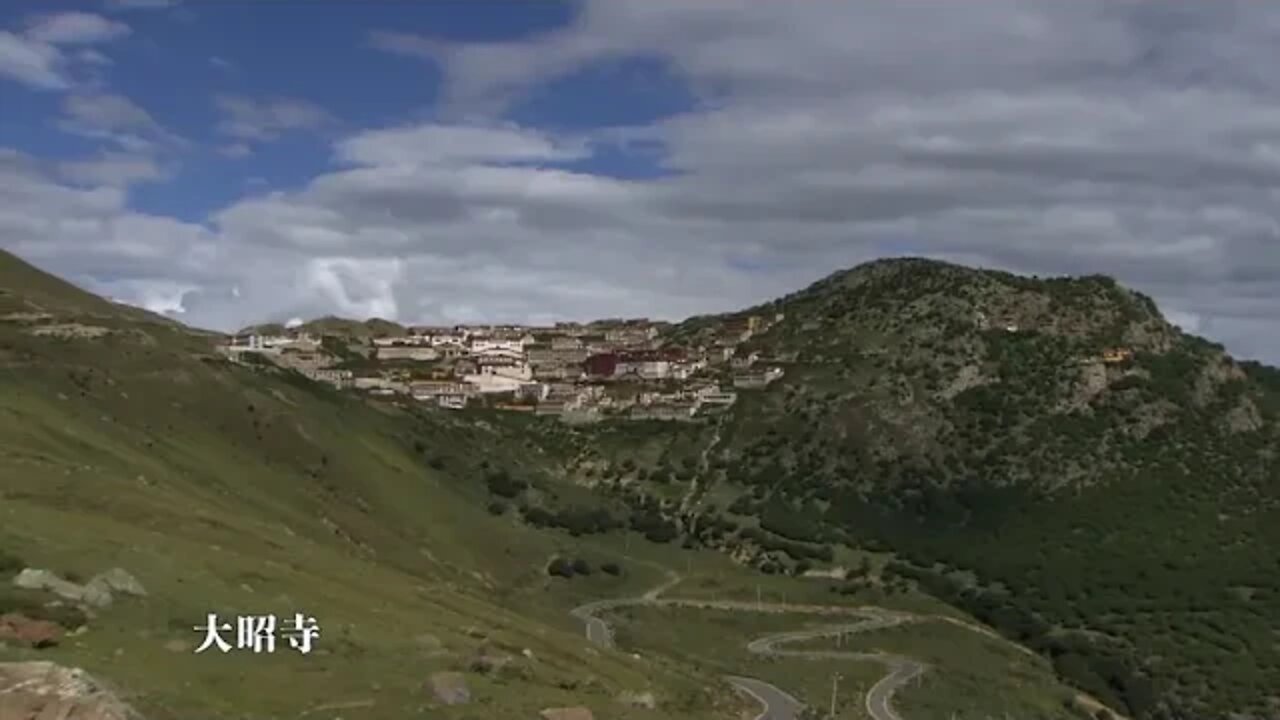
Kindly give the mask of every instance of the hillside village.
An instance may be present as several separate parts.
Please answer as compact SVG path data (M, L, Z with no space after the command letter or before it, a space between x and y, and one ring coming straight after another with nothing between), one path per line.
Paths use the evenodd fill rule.
M783 375L783 369L743 347L743 343L784 319L781 314L772 317L748 316L728 322L713 341L691 348L666 343L660 338L664 323L644 319L555 324L549 327L517 326L384 327L368 338L298 323L277 333L247 332L232 337L219 349L236 362L281 366L340 389L393 398L407 398L449 409L485 407L559 417L570 422L591 422L606 419L692 420L731 407L740 391L766 387Z

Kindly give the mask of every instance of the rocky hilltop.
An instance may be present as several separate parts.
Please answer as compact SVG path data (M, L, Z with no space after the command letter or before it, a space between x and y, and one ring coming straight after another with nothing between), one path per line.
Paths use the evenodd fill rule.
M664 335L664 343L681 346L712 345L760 317L774 322L736 348L737 356L785 369L782 379L756 392L743 392L731 410L693 430L579 428L564 461L565 473L672 522L688 542L713 544L771 572L802 572L828 562L840 546L881 549L896 556L885 570L959 606L1047 655L1068 680L1138 717L1270 717L1280 681L1280 587L1274 579L1280 564L1280 372L1233 359L1218 345L1184 333L1164 319L1153 301L1104 277L1036 279L918 259L895 259L839 272L797 293L732 315L692 318Z

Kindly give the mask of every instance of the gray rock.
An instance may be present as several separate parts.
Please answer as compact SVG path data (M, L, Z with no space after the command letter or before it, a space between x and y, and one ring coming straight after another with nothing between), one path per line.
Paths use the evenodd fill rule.
M147 592L141 583L132 575L122 568L116 567L100 573L89 581L89 585L98 584L105 587L108 591L138 596L147 596Z
M491 654L486 652L478 655L473 658L470 663L470 668L472 671L484 674L498 672L504 669L513 659L509 656L498 654Z
M140 715L109 689L80 669L62 667L50 662L16 662L12 663L0 663L0 718L57 718L61 720L140 720Z
M446 705L456 705L469 703L471 698L470 691L465 678L460 672L438 672L431 675L428 682L431 691L436 700Z
M126 571L120 568L113 568L97 575L83 586L62 578L52 571L29 568L19 573L12 582L17 586L28 589L48 591L66 599L92 607L102 608L110 606L114 599L114 593L122 593L140 596L146 596L146 591L139 581Z
M620 704L636 707L642 707L648 709L654 709L656 706L656 699L654 693L648 691L644 692L639 692L625 691L620 693L617 699Z
M578 706L580 707L547 708L540 711L540 716L545 720L595 720L592 712L589 708Z
M83 600L84 588L59 576L51 571L32 568L28 568L21 571L12 581L15 586L26 589L48 591L66 599L79 602Z
M100 582L95 578L81 588L81 595L80 600L84 603L93 607L102 608L109 607L112 603L114 598L110 590L105 584Z

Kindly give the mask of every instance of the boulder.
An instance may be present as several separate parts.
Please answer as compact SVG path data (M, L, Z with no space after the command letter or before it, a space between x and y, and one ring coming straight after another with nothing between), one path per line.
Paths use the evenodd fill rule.
M591 710L585 707L567 707L563 708L548 708L541 711L540 716L545 720L595 720Z
M436 700L446 705L455 705L469 703L471 696L464 674L456 672L437 672L430 676L428 682L429 689Z
M87 583L85 587L98 586L111 593L119 593L137 596L146 596L147 592L141 583L133 576L124 569L116 567L98 574Z
M617 700L620 704L636 707L640 707L653 710L656 706L656 699L654 693L648 691L642 692L624 691L618 695Z
M469 667L474 672L485 674L498 672L504 669L512 660L511 656L483 652L474 657L471 661Z
M80 601L90 606L100 608L105 608L110 606L114 599L112 594L109 588L102 584L92 581L81 588L81 592Z
M85 604L92 607L104 608L112 605L114 592L142 596L147 594L141 583L128 572L120 568L113 568L97 575L83 586L67 580L48 570L29 568L19 573L13 580L14 584L22 588L47 591L66 599Z
M16 613L0 614L0 640L6 640L34 648L43 648L57 645L63 635L63 628L54 622L32 619ZM0 714L0 719L6 717Z
M81 586L62 578L52 571L30 568L23 570L14 577L12 582L15 586L26 589L50 592L66 599L79 602L83 598L84 590Z
M0 718L20 720L54 718L58 720L142 720L138 714L106 687L80 669L62 667L50 662L18 662L14 663L0 663Z

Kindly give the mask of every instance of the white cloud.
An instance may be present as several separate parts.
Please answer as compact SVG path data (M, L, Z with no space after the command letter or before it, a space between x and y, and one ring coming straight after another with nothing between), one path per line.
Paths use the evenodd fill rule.
M106 66L113 64L112 60L99 51L89 48L80 51L76 54L76 58L80 61L89 65Z
M107 19L95 14L82 12L64 12L37 16L29 20L22 34L0 29L0 78L6 77L39 90L65 90L76 85L68 71L73 59L90 66L108 65L110 60L99 51L84 47L70 59L59 46L103 43L130 34L130 28L125 24Z
M246 143L239 142L226 145L219 148L218 152L226 157L237 159L242 158L249 157L254 154L253 149Z
M312 130L322 127L332 120L324 109L308 101L294 98L276 98L259 100L243 96L223 94L214 98L215 106L224 116L217 128L220 133L242 140L264 141L276 139L283 132L299 130Z
M109 132L154 132L159 126L150 113L122 95L103 93L67 95L63 103L63 109L68 121L78 129L82 129L87 133L102 131Z
M212 237L204 228L167 218L128 211L124 189L107 185L76 187L59 182L50 167L14 151L0 152L0 236L5 239L6 247L41 264L57 260L60 271L79 277L87 275L114 278L119 282L149 280L195 283L217 275L210 263L218 253Z
M65 89L70 86L70 82L62 72L63 57L60 51L52 45L34 40L6 31L0 30L0 75L38 89L51 90Z
M94 186L124 187L139 182L161 180L167 175L152 158L116 152L105 152L92 159L63 162L59 164L60 173L73 182Z
M92 44L110 41L129 34L130 28L123 23L111 20L92 13L80 12L63 12L36 17L30 22L26 34L28 38L34 41L53 45L70 44Z
M245 198L211 215L206 227L129 211L120 186L70 187L51 178L31 158L0 154L0 241L57 269L205 325L230 328L257 321L337 313L430 322L636 315L671 317L736 308L795 289L838 268L885 255L917 254L1044 275L1104 272L1154 295L1175 321L1228 343L1237 353L1280 360L1275 308L1280 300L1280 235L1275 210L1280 184L1280 77L1263 70L1280 62L1280 8L1258 3L1182 5L1014 0L959 3L842 2L768 3L607 0L588 3L572 26L518 42L453 45L385 32L372 39L383 50L440 63L455 120L355 131L333 145L340 167L287 192L252 185ZM656 123L579 138L496 122L489 114L554 80L601 61L631 57L655 60L696 92L698 101L686 112ZM219 101L228 148L332 123L311 103L231 97ZM607 142L657 148L669 175L632 181L553 165L587 158ZM101 98L92 112L67 111L99 132L147 139L156 133L149 115ZM601 158L570 167L609 167Z
M66 132L109 142L123 151L137 155L148 154L184 146L186 141L160 124L148 111L123 95L100 92L76 92L65 97L62 104L63 117L59 122L59 127Z
M302 274L303 290L318 294L328 305L337 309L337 313L342 316L395 318L400 315L393 289L403 279L405 262L394 258L374 260L357 258L317 257L305 263Z
M590 154L583 142L564 142L543 133L507 126L416 125L361 133L337 143L337 158L344 162L368 166L427 166L447 163L500 161L507 162L560 161L583 158Z

